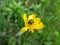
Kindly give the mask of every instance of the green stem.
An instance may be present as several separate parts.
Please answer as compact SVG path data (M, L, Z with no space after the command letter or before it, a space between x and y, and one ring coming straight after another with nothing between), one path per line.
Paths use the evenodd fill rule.
M26 32L21 38L21 45L24 45L24 43L26 40L28 36L28 32Z

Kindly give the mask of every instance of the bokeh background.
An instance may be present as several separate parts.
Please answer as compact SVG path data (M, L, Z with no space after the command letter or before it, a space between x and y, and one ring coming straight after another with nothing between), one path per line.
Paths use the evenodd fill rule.
M0 45L60 45L60 0L0 0ZM22 18L24 13L27 13L29 15L33 13L38 17L42 19L41 20L44 24L45 26L42 30L38 32L30 33L29 32L25 33L24 34L20 36L21 35L16 36L16 34L20 33L20 30L23 26L24 28L24 23L23 18Z

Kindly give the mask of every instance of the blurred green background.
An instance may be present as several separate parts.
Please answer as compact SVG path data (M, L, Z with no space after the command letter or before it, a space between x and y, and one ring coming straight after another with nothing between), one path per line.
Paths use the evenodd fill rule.
M60 45L60 0L0 0L0 45ZM29 15L33 13L38 17L41 18L41 19L45 26L42 30L38 32L30 33L29 32L25 33L24 34L20 36L16 36L17 33L20 33L20 30L23 26L24 28L24 23L23 18L22 18L24 13L27 13Z

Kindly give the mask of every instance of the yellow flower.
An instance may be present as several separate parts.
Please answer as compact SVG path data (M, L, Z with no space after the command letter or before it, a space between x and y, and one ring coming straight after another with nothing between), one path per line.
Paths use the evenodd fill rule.
M44 27L43 23L42 23L40 18L38 18L33 14L27 17L27 14L24 14L23 17L25 25L26 26L22 28L21 31L24 32L29 31L30 32L34 32L34 29L40 30Z

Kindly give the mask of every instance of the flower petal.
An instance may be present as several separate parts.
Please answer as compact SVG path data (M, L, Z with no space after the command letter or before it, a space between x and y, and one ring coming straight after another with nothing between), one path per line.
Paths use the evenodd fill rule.
M26 27L28 23L27 17L27 14L24 14L23 17L25 25Z
M32 25L36 25L41 22L41 19L39 18L35 18L34 20L34 24Z
M28 29L30 30L28 31L33 33L34 32L33 27L31 27Z
M40 18L37 18L36 17L35 22L39 23L41 20Z
M23 27L21 30L21 32L26 32L28 29L28 27Z
M43 28L44 26L42 22L41 22L37 24L34 24L33 28L38 30Z
M29 16L28 19L28 20L33 19L31 20L35 19L36 16L33 14Z

